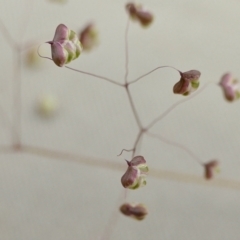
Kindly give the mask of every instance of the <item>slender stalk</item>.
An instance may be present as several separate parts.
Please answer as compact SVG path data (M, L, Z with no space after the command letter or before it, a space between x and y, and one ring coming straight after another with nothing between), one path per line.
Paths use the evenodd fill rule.
M102 159L96 159L68 153L64 152L56 151L39 147L35 147L31 146L23 145L19 152L30 154L37 156L45 157L58 160L63 160L72 161L77 163L84 164L95 167L102 167L107 169L111 169L117 171L122 170L122 164L118 164L118 163L110 160ZM160 179L164 179L173 180L178 182L182 182L200 185L204 185L208 186L225 188L240 191L240 182L229 179L222 179L218 178L213 181L206 181L203 177L195 176L197 175L184 174L176 172L172 172L164 170L151 169L150 175L155 178ZM17 151L10 146L0 146L0 152L5 153L14 153ZM125 192L124 193L125 196Z
M13 117L12 137L12 142L15 147L19 148L21 145L21 131L22 111L22 98L21 93L22 95L21 82L21 60L20 51L17 51L16 53L15 49L13 53L14 55L14 59L16 58L15 68L14 75L14 83L15 87L14 90Z
M121 156L124 151L128 152L132 152L134 150L132 149L122 149L121 152L116 156Z
M113 80L102 76L87 72L76 69L66 66L64 67L74 71L84 74L92 76L96 78L102 79L109 82L119 86L124 87L124 85Z
M16 134L16 130L13 125L9 118L9 115L8 117L7 113L3 108L1 104L0 105L0 112L2 116L1 119L3 126L7 128L11 131L15 131L15 135Z
M1 31L3 36L5 37L6 41L10 47L15 48L13 49L17 49L18 48L18 44L17 43L14 39L10 34L6 27L5 26L2 20L0 18L0 31Z
M201 165L203 165L203 164L200 158L196 156L196 154L194 153L189 149L182 144L169 140L158 134L155 134L150 132L146 132L146 135L153 137L163 142L172 146L177 147L183 150L184 151L195 160Z
M137 142L134 153L134 155L132 155L132 157L136 156L137 154L138 156L142 145L143 135L144 137L145 130L144 130L141 135Z
M125 83L124 87L125 87L130 104L132 110L136 121L139 128L140 128L140 132L139 132L135 142L133 148L129 150L125 149L122 150L120 154L121 155L123 151L126 151L131 152L132 150L132 157L133 157L136 151L136 148L139 141L143 132L143 127L134 104L131 94L129 90L128 78L129 70L129 57L128 40L128 36L130 21L130 17L128 17L125 33L125 74L124 79Z
M207 181L203 176L199 176L192 174L181 173L172 171L163 170L155 169L151 169L150 175L155 178L160 179L170 180L172 181L184 183L194 185L209 187L214 188L212 187L231 190L240 191L240 182L236 180L220 178L217 178L212 181Z
M36 1L32 0L26 0L26 4L24 4L25 7L24 12L23 14L24 18L22 22L22 26L19 30L18 36L18 41L22 40L24 37L27 30L28 25L30 21L29 20L33 12L33 11L32 7L33 9L34 3Z
M171 111L179 105L180 105L185 102L186 102L200 94L209 84L205 84L202 88L195 93L195 94L188 96L185 98L175 103L164 112L158 117L152 121L149 125L147 125L146 129L150 129L151 128L158 122L168 115Z
M122 149L122 151L116 156L121 156L124 151L128 152L132 152L132 158L133 158L136 152L137 146L144 132L142 129L140 132L139 130L139 132L136 139L134 143L134 145L132 149Z
M142 136L143 132L143 130L141 130L138 134L136 139L134 143L132 155L132 159L134 157L137 149L137 146Z
M99 75L84 71L77 69L67 66L64 67L73 71L87 75L92 76L99 79L102 79L116 85L123 87L126 87L123 84L119 83L114 80L110 79L106 77L101 76ZM38 48L37 53L38 51L38 55L42 58L44 58L52 61L52 59L48 57L46 57L42 55L39 53L39 49L41 45Z
M130 104L132 110L136 121L139 128L141 129L143 128L139 117L134 104L131 94L128 87L126 87L126 90L127 94Z
M179 72L180 73L182 72L174 67L170 66L160 66L146 73L135 79L131 81L129 81L129 85L134 83L138 81L146 76L159 69L164 68L171 68Z
M15 150L12 146L0 146L0 154L4 154L15 153L16 152L16 148Z
M121 163L117 163L110 160L102 159L96 159L88 157L82 155L74 154L67 152L60 151L48 149L48 148L37 147L28 145L23 145L20 150L25 153L37 156L53 159L66 161L79 163L91 166L109 169L116 170L122 169L122 165Z
M125 33L125 75L124 80L126 85L128 81L128 79L127 79L128 77L129 69L128 67L129 63L128 48L128 33L129 29L130 17L128 17L126 28Z

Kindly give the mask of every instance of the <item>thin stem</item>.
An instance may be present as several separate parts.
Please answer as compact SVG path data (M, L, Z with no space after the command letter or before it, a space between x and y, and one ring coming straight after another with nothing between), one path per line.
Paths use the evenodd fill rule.
M5 37L6 41L9 45L10 46L14 48L14 49L18 49L19 45L18 47L17 41L16 43L13 37L12 37L7 29L3 23L1 19L0 20L0 31L1 31L3 36Z
M102 159L96 159L88 157L82 155L74 154L67 152L60 151L48 149L47 148L37 147L26 145L22 145L20 151L25 152L23 153L31 154L36 156L48 158L53 159L79 163L100 168L104 168L113 170L117 170L122 169L122 165L121 163L117 163L110 160Z
M129 85L134 83L138 81L146 76L159 69L164 68L171 68L177 71L181 74L181 71L175 68L176 67L168 66L160 66L142 75L134 80L130 81L129 84Z
M138 134L136 139L134 143L132 155L132 159L133 158L136 152L137 146L142 136L143 132L143 130L141 130Z
M16 152L16 148L15 150L12 146L0 146L0 154L4 154L15 153Z
M124 151L129 152L131 152L135 149L122 149L120 153L121 154L119 154L116 156L121 156Z
M113 80L102 76L87 72L76 69L66 66L64 67L74 71L84 74L92 76L97 78L102 79L109 82L119 86L124 87L124 85Z
M126 28L125 33L125 75L124 79L126 84L129 81L127 80L129 71L128 66L129 62L128 49L128 33L129 29L130 17L128 17Z
M106 240L110 239L110 237L114 228L116 225L120 216L119 207L119 206L122 201L125 194L125 189L122 191L121 191L119 196L116 202L116 206L117 206L113 211L109 219L108 224L107 224L101 237L100 240Z
M158 117L149 124L146 128L146 129L150 129L151 128L158 122L168 115L171 111L179 105L180 105L185 102L186 102L200 94L209 84L205 84L202 88L203 89L201 89L194 94L186 97L186 98L183 99L175 103L164 112Z
M133 100L128 87L126 87L126 90L127 94L130 104L132 110L136 121L139 128L142 129L142 125L139 117L134 104Z
M24 18L22 22L23 22L22 27L19 31L18 38L19 41L21 37L21 41L22 40L26 32L28 25L30 21L29 20L33 12L33 8L32 10L34 3L33 5L34 1L35 0L26 0L26 4L24 4L25 6L24 12L23 14Z
M122 151L116 156L121 156L124 151L129 152L133 152L132 155L132 157L134 157L137 147L138 144L140 140L142 135L145 130L144 131L143 130L139 131L139 132L136 139L134 143L134 145L132 149L122 149Z
M12 137L13 145L16 146L21 146L21 131L22 111L22 102L21 104L22 99L21 92L22 92L21 87L21 58L19 50L18 52L14 51L14 58L16 58L16 62L15 69L14 74L15 72L14 81L15 88L14 95L13 115L13 120ZM16 128L16 132L15 130Z
M122 164L110 160L102 159L96 159L84 156L71 154L69 153L51 150L38 147L23 145L18 152L30 154L37 156L51 158L49 159L64 160L71 161L82 164L95 167L100 167L117 171L122 170ZM214 181L209 182L205 180L201 177L195 175L183 174L175 172L172 172L164 170L152 169L151 172L151 176L160 179L165 179L189 183L192 183L200 185L204 184L205 185L215 187L219 187L236 190L240 191L240 182L228 179L219 179L219 178ZM5 153L15 153L18 151L11 146L0 146L0 152ZM126 189L124 189L124 196Z
M8 115L7 114L7 113L3 108L1 104L0 105L0 112L2 116L1 120L3 125L11 131L14 127L13 126L11 121L10 120Z
M172 146L177 147L183 150L184 151L195 160L201 165L203 165L203 164L200 158L196 156L193 152L182 144L169 140L158 134L150 133L151 132L146 132L146 134L159 140L163 142Z
M47 57L40 54L39 50L40 48L43 44L40 44L37 49L37 53L40 58L48 59L49 60L53 61L52 58Z
M91 73L84 71L73 68L66 66L64 67L66 68L76 72L92 76L99 79L102 79L111 83L119 86L124 87L124 85L113 80L102 76ZM39 56L42 58L44 58L52 61L52 59L48 57L46 57L42 55L39 53L39 49L41 45L39 46L37 51Z
M144 132L142 132L141 136L140 136L135 148L134 155L132 157L136 156L137 154L138 156L141 148L143 136L145 131L144 129Z

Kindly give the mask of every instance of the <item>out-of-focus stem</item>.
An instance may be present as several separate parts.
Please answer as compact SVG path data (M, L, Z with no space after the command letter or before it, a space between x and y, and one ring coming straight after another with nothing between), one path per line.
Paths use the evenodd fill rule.
M20 51L17 51L16 53L15 49L13 53L14 55L15 64L14 79L14 90L13 95L14 93L13 104L13 117L12 136L12 142L15 147L18 148L21 146L21 133L22 109L22 91L21 84L22 86L21 79L21 60Z
M128 47L128 32L129 30L130 16L127 21L127 23L125 33L125 73L124 80L126 84L129 81L127 80L129 71L128 67L129 63L129 59L128 52L129 52Z

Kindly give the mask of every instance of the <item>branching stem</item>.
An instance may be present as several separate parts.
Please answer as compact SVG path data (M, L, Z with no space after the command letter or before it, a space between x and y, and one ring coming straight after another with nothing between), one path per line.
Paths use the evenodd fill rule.
M136 121L139 128L142 129L142 127L143 129L142 124L139 117L133 101L131 94L127 85L126 90L127 94L130 104L132 110Z
M171 68L179 72L180 73L182 72L174 67L170 66L160 66L146 73L135 79L131 81L129 81L129 85L135 83L146 76L159 69L164 68Z
M144 132L143 129L140 131L139 132L134 143L132 155L132 159L134 157L137 149L138 144Z
M67 68L73 71L74 71L87 75L92 76L96 78L102 79L109 82L119 86L124 87L124 85L113 80L102 76L91 73L84 71L76 69L66 66L64 67Z
M200 94L208 85L209 84L205 84L200 90L198 90L195 94L188 96L185 98L175 103L164 112L158 117L152 121L149 125L147 125L146 129L149 130L151 128L158 122L164 118L174 109L179 105L180 105L185 102L186 102Z
M155 134L150 132L146 132L146 136L147 135L151 137L155 138L163 142L172 146L177 147L183 150L184 151L195 160L201 165L203 164L200 158L196 156L193 152L182 144L169 140L158 134Z

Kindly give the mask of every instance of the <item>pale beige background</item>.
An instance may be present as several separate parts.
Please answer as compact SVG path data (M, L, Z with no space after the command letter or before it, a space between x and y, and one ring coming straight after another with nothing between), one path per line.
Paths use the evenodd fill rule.
M207 183L202 179L203 169L183 151L147 137L143 139L140 154L144 155L151 169L147 187L128 193L128 201L141 201L149 207L149 216L141 223L117 214L116 225L112 225L109 238L103 237L104 230L113 220L111 216L123 200L118 200L123 191L120 180L126 166L124 159L131 155L125 153L122 157L115 157L124 148L131 148L138 131L124 90L101 80L59 68L47 60L40 60L40 65L30 69L25 63L26 51L21 54L22 106L22 140L24 144L83 156L72 162L70 158L59 159L22 153L0 155L0 240L70 240L109 239L118 240L127 239L176 240L240 240L240 176L239 139L240 101L230 104L224 101L221 89L213 84L192 100L179 106L162 121L154 127L154 131L170 139L183 144L192 150L204 161L215 158L221 161L221 172L214 181ZM239 14L240 2L235 0L195 0L146 0L141 2L154 13L155 19L153 25L148 29L141 29L139 25L134 23L129 26L129 79L132 79L160 65L172 65L183 71L197 69L202 72L201 85L210 82L217 83L221 75L230 70L236 77L240 77L240 36L239 32L240 20ZM124 34L127 18L124 6L126 2L119 0L68 0L64 5L44 0L11 0L5 1L1 0L0 17L12 37L17 41L21 41L21 37L24 32L23 42L37 45L52 39L57 25L63 23L76 32L89 21L95 21L99 30L100 45L88 54L84 53L69 66L101 75L123 82L124 70ZM147 124L174 103L183 98L172 94L172 86L179 78L177 73L169 69L156 71L130 88L142 122ZM1 66L0 89L0 103L3 107L0 140L2 146L11 143L11 135L6 123L12 121L13 99L15 86L14 67L16 55L0 32L0 62ZM36 115L35 106L38 96L47 93L58 96L60 106L55 118L43 119ZM44 44L40 50L43 54L50 56L50 47Z

